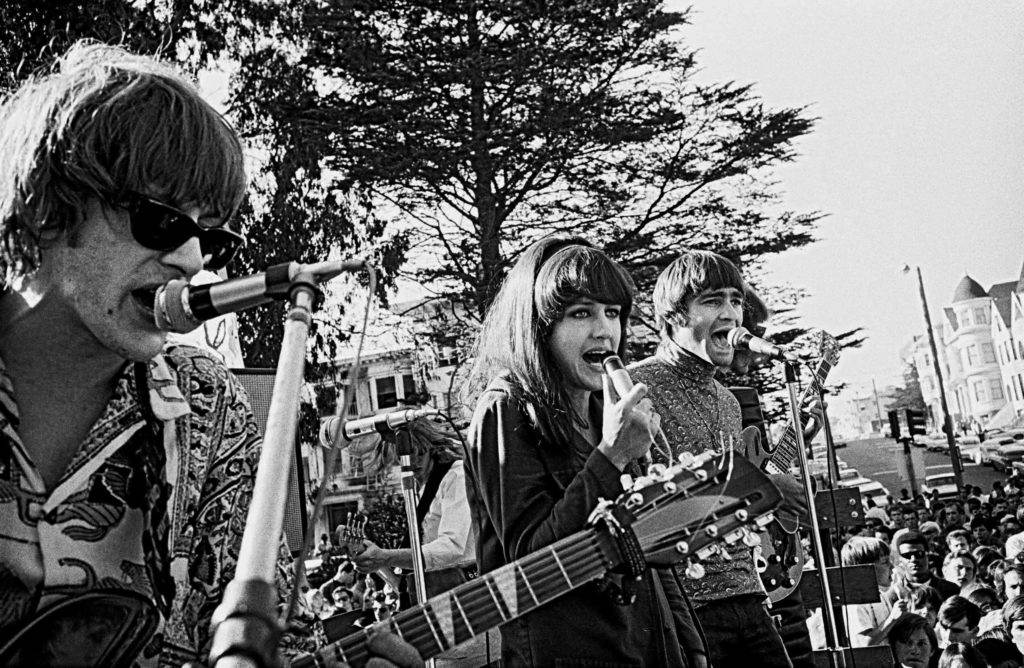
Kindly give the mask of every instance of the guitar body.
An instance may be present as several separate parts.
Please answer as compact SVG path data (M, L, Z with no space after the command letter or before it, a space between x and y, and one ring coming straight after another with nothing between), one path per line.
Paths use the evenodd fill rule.
M765 531L760 535L761 541L759 546L754 548L754 563L758 570L763 584L772 602L775 603L789 596L799 585L805 559L803 547L798 530L787 532L779 521L775 520L767 526Z
M0 665L7 666L40 668L64 666L115 668L131 666L152 637L159 623L159 613L149 599L133 591L114 589L97 589L62 600L40 612L31 622L21 628L0 647Z
M767 444L760 429L754 426L749 426L744 428L741 435L742 439L742 450L741 454L749 461L760 469L765 470L767 463L771 458L773 451L767 448Z
M777 603L791 594L799 585L802 575L805 556L797 524L791 527L783 526L777 518L760 534L761 544L754 551L754 562L758 569L762 583L772 603ZM775 448L769 446L762 430L755 426L748 426L742 430L742 455L759 468L768 473L787 473L797 455L794 425L790 422ZM834 338L821 331L819 346L820 361L814 373L817 383L823 383L828 373L838 360L838 346ZM729 388L740 402L744 425L750 422L764 424L757 392L752 388ZM814 391L811 384L806 392Z

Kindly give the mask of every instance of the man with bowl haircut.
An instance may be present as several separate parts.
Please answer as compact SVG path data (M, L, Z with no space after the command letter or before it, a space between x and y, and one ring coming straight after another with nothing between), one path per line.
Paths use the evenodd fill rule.
M708 450L734 447L740 444L741 422L740 406L731 392L715 379L716 368L730 366L735 353L725 336L743 321L745 284L736 265L720 255L705 251L686 251L660 274L652 295L662 340L655 355L629 367L634 382L646 384L655 410L663 417L661 425L675 456L685 450L697 455ZM679 568L685 593L690 599L708 640L710 665L722 667L791 666L781 637L765 607L766 595L753 562L750 549L742 544L728 547L730 558L712 557L704 566L706 573L701 579L688 579Z
M183 663L207 648L210 617L233 573L252 490L261 439L245 394L235 377L214 356L186 346L165 348L166 334L154 325L153 296L158 286L226 265L242 238L229 227L246 188L241 144L232 128L170 67L115 47L79 42L47 73L31 79L0 104L0 528L0 646L15 644L3 661L54 665L102 663ZM63 623L31 623L56 605L68 607Z

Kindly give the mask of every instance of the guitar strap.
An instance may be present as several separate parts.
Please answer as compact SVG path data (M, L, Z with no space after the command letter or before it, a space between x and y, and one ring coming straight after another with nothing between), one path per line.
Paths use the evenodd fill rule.
M417 525L416 529L419 530L438 491L441 481L451 468L454 461L440 463L437 459L433 459L433 465L430 473L425 483L416 509L417 521ZM402 547L409 547L409 539L407 535L403 542Z

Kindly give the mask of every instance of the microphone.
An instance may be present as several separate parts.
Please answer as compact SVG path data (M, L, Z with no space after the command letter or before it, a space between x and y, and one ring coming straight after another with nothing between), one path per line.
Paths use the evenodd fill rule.
M358 271L366 266L365 260L344 261L328 261L311 264L292 262L275 265L262 272L248 276L200 286L192 286L182 279L175 279L157 289L154 300L154 314L156 326L160 329L178 333L187 333L198 327L203 321L278 299L288 298L288 289L295 277L302 273L310 274L320 282L328 280L344 272Z
M794 357L783 348L764 339L753 335L746 328L739 326L730 330L727 336L728 343L737 350L748 350L753 353L786 362L792 361Z
M357 437L373 433L386 434L395 433L399 427L403 426L421 417L439 415L440 411L436 409L409 409L357 419L344 421L339 416L332 416L322 419L319 432L320 444L326 447L332 447L334 443L334 438L339 422L343 422L340 435L347 441L351 441Z
M602 361L604 369L617 393L621 397L628 393L634 385L620 357L615 354L607 354Z

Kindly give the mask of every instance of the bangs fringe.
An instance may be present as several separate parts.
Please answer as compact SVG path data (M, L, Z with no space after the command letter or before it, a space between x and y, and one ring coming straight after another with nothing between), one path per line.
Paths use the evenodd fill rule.
M590 247L573 245L560 250L543 264L537 276L534 298L539 318L543 324L549 325L557 321L570 305L581 298L588 298L600 303L622 305L624 319L631 310L635 286L629 274L599 250Z
M85 41L74 44L50 73L35 76L0 104L0 160L4 165L0 188L0 278L8 280L38 267L40 250L64 232L73 234L89 197L112 199L132 190L167 199L167 204L201 206L203 216L226 220L238 210L247 186L242 145L228 122L200 97L195 87L168 65L153 58L135 55L119 47Z
M164 79L136 79L100 106L97 112L81 119L73 134L88 139L74 159L83 170L77 174L69 168L68 177L87 184L92 170L99 166L100 193L121 195L127 189L166 198L178 207L195 203L204 208L204 215L227 219L239 208L246 186L242 148L235 134L225 119L182 82Z

